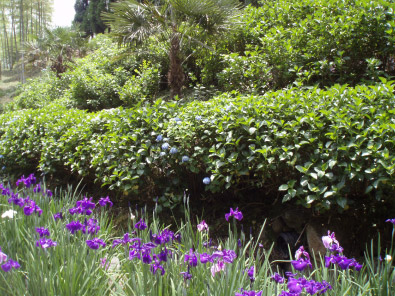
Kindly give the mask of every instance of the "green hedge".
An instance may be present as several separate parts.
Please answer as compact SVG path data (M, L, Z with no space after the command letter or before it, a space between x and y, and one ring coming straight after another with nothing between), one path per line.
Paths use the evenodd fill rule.
M38 168L45 173L59 174L72 173L88 178L119 192L149 197L162 196L170 197L188 188L197 193L204 189L213 192L238 192L250 188L283 192L283 201L294 200L307 207L314 206L320 209L327 209L332 206L345 208L361 200L365 201L384 200L393 195L395 183L395 104L393 83L384 81L374 86L358 86L354 88L337 85L327 90L315 88L303 90L291 89L268 93L262 96L244 96L225 94L205 102L194 102L182 105L177 102L164 102L160 100L151 105L132 109L111 109L93 113L53 105L42 109L21 111L0 115L0 142L1 166L10 171ZM163 142L156 139L159 134L168 139L169 149L162 149ZM202 181L203 177L210 177L211 183L204 187ZM182 162L182 156L188 156L190 161Z

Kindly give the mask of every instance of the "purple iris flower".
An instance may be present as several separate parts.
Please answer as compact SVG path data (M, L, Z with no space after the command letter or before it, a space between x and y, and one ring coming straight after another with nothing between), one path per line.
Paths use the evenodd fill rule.
M41 208L37 206L37 205L34 201L29 199L29 197L27 197L24 202L25 202L25 205L23 210L25 215L28 216L32 215L34 213L38 213L39 216L41 216L42 212Z
M340 245L335 236L335 235L334 231L332 234L328 229L328 235L322 237L322 241L325 247L326 248L332 252L336 252L341 253L343 252L343 248Z
M155 261L152 265L151 263L150 269L153 274L157 274L156 273L158 269L161 270L161 275L163 276L165 274L165 270L163 266L159 263L162 261Z
M123 239L115 239L113 242L112 248L113 246L113 248L118 245L120 244L125 245L132 241L129 237L129 233L125 233Z
M200 253L200 261L202 264L206 264L208 262L213 262L212 258L211 260L211 255L210 255L206 253L202 253L201 255Z
M86 243L90 249L94 249L95 250L99 249L100 245L104 247L105 246L106 246L105 242L101 239L97 238L95 238L91 240L87 240Z
M165 246L164 250L162 250L158 255L158 259L159 257L160 261L167 262L168 256L169 255L171 255L171 251L166 249L166 248Z
M109 196L108 196L104 198L100 198L99 203L100 206L103 207L107 205L108 203L111 208L113 206L113 202L109 199Z
M303 271L308 265L311 269L312 265L310 261L310 260L305 259L301 258L299 260L295 260L291 261L292 266L296 269L294 270Z
M52 191L50 190L46 190L46 194L48 197L52 197L53 195ZM44 196L44 191L43 194Z
M48 229L43 227L38 227L37 229L36 227L36 231L39 235L41 239L42 238L45 236L50 236L50 233Z
M254 266L252 266L248 269L247 274L249 277L251 282L254 282L255 281L255 277L254 276L255 270Z
M142 217L140 220L140 221L135 224L135 228L140 229L138 230L143 230L147 228L147 226L144 220L143 219Z
M62 212L58 212L57 214L56 212L53 216L53 217L55 221L60 219L61 221L63 219L63 215Z
M92 214L92 211L95 207L95 203L92 202L92 197L88 198L84 197L84 199L76 202L76 207L69 210L70 214L72 214L72 215L77 213L79 214L83 214L88 215L88 216Z
M188 262L188 265L193 267L197 266L198 260L196 255L193 250L194 249L190 249L189 254L186 254L185 257L184 262Z
M11 260L7 260L9 261L2 265L1 264L1 268L2 268L4 272L8 272L13 268L17 269L20 268L20 264L16 261L9 259Z
M206 220L202 220L197 226L198 231L201 232L205 230L207 230L207 232L209 228L206 222L204 221Z
M70 223L66 225L66 228L72 233L70 234L74 234L78 231L84 229L84 225L79 221L74 221L70 222Z
M235 295L236 296L262 296L263 291L256 292L254 291L249 291L242 289L241 288L241 293L236 292Z
M34 187L33 191L34 193L38 193L41 192L41 186L42 185L38 184Z
M146 250L142 252L142 262L146 264L150 264L151 263L153 259L152 259L150 250Z
M19 198L17 192L16 194L12 193L10 198L8 199L8 203L18 205L16 206L23 207L25 203L23 198Z
M129 260L133 260L135 258L141 259L140 252L136 250L133 250L129 252Z
M183 276L184 280L190 280L192 278L192 274L190 273L189 272L189 268L188 266L188 271L184 272L180 272L181 275Z
M294 293L301 293L303 289L303 286L301 284L299 279L291 278L287 280L289 281L288 282L287 285L289 292Z
M284 283L285 279L278 274L279 273L276 273L271 276L271 277L275 282L280 283Z
M393 219L388 219L384 222L389 222L395 225L395 218Z
M24 176L24 175L19 179L16 181L16 186L19 186L20 183L23 183L27 189L28 188L31 186L31 185L36 183L36 179L34 175L35 174L30 174L26 179Z
M238 206L235 211L234 209L233 211L233 208L230 208L230 212L227 214L225 214L225 217L226 221L229 221L229 219L232 215L236 220L240 220L239 221L243 219L243 215L241 211L238 210Z
M88 221L85 219L82 231L85 235L86 233L93 234L98 234L96 233L100 230L100 226L98 224L96 219L90 218Z
M40 240L36 241L36 247L40 247L44 249L52 247L57 246L57 242L50 240L52 239L41 238Z

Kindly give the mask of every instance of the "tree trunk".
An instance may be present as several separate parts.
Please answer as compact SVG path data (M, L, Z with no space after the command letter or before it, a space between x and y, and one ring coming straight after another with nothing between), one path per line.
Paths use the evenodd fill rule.
M171 97L177 96L181 97L182 93L182 88L184 84L185 80L185 76L182 67L182 62L180 56L180 40L178 32L174 32L171 38L170 43L169 59L170 61L168 76L168 82L171 92Z

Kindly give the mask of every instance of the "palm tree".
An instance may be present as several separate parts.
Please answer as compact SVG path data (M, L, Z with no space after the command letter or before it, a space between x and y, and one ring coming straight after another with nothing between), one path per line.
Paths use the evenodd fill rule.
M240 12L241 6L239 0L155 0L139 2L135 0L124 0L110 5L110 12L102 15L104 20L111 27L111 32L118 40L119 44L132 45L140 45L146 40L152 36L156 38L166 38L169 42L169 59L168 82L172 96L176 95L181 96L181 91L185 80L185 76L182 67L183 60L181 54L182 43L187 41L190 42L196 42L203 46L209 47L204 42L207 36L211 36L222 33L230 27L234 22L236 17Z

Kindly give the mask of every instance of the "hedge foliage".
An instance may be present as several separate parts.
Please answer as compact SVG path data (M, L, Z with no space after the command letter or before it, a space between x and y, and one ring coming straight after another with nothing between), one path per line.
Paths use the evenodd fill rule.
M315 88L302 90L294 88L268 93L262 96L225 94L204 102L196 101L183 105L179 101L169 102L158 100L153 104L130 109L116 108L91 113L54 104L41 109L18 111L0 115L0 161L5 170L14 171L19 169L25 172L38 167L42 172L61 175L73 173L90 179L119 192L149 197L162 196L170 197L188 188L196 194L205 189L212 192L235 192L252 187L283 192L283 201L294 200L307 207L314 206L321 209L336 207L347 208L349 204L361 201L385 200L395 188L395 113L394 84L383 79L383 83L372 86L356 86L336 85L326 90ZM208 176L211 181L209 185L204 186L201 180Z

